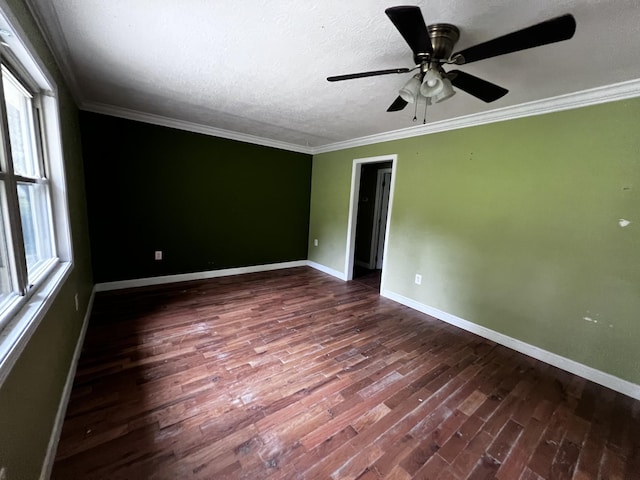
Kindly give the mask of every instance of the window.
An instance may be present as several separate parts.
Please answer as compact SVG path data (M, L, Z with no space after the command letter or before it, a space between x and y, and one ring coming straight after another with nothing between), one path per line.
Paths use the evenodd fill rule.
M0 11L0 226L0 384L3 382L71 271L72 255L56 88L50 76L38 58L21 39L5 11Z
M21 296L25 296L57 259L55 252L49 181L46 175L45 161L42 149L43 133L39 127L42 123L38 99L16 75L11 72L7 66L1 65L1 87L2 97L0 101L1 114L2 146L0 153L0 201L2 213L2 221L0 225L0 312Z

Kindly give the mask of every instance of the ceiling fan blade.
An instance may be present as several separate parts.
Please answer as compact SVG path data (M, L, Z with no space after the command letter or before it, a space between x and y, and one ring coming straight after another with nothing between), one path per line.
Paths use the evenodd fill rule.
M452 59L459 55L463 58L456 64L465 64L493 57L523 50L569 39L573 37L576 27L576 22L572 14L566 14L511 33L477 45L468 48L452 55Z
M408 103L408 102L403 99L399 96L395 99L395 100L389 107L386 112L392 112L399 111L404 109Z
M476 97L485 102L489 103L499 99L508 93L508 90L470 74L457 70L453 70L448 73L448 77L453 85L471 95Z
M399 6L387 8L385 12L403 37L415 55L422 54L433 54L433 48L431 42L423 16L419 7L415 6Z
M397 74L406 73L412 70L408 68L397 68L395 69L390 69L373 71L333 76L328 77L327 81L332 82L353 79L390 74Z

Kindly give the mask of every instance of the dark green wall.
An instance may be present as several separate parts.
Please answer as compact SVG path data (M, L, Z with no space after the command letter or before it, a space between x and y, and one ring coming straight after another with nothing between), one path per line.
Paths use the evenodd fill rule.
M312 156L92 113L82 112L81 119L95 282L104 282L248 266L307 259L307 250ZM154 250L164 251L164 261L154 261Z
M20 26L26 33L26 40L31 43L53 77L59 90L60 116L74 259L73 270L17 362L0 388L0 465L5 466L8 480L31 480L39 478L62 393L93 286L91 268L83 169L78 121L78 111L50 52L23 0L9 0L8 3ZM77 291L80 305L79 311L75 311L74 298Z

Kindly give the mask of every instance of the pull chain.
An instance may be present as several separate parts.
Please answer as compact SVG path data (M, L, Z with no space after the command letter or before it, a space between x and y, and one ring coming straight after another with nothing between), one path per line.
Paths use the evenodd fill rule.
M427 108L429 103L429 99L427 98L425 98L424 116L423 120L423 124L426 124Z

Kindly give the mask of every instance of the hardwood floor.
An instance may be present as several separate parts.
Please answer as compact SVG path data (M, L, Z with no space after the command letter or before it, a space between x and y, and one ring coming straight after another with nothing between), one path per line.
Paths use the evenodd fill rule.
M71 396L52 478L59 479L382 479L640 479L640 402L629 398L448 325L379 296L375 290L357 282L346 283L306 267L273 272L98 294Z
M380 292L381 282L381 278L382 270L373 270L367 269L360 267L355 267L353 277L353 281L363 284Z

